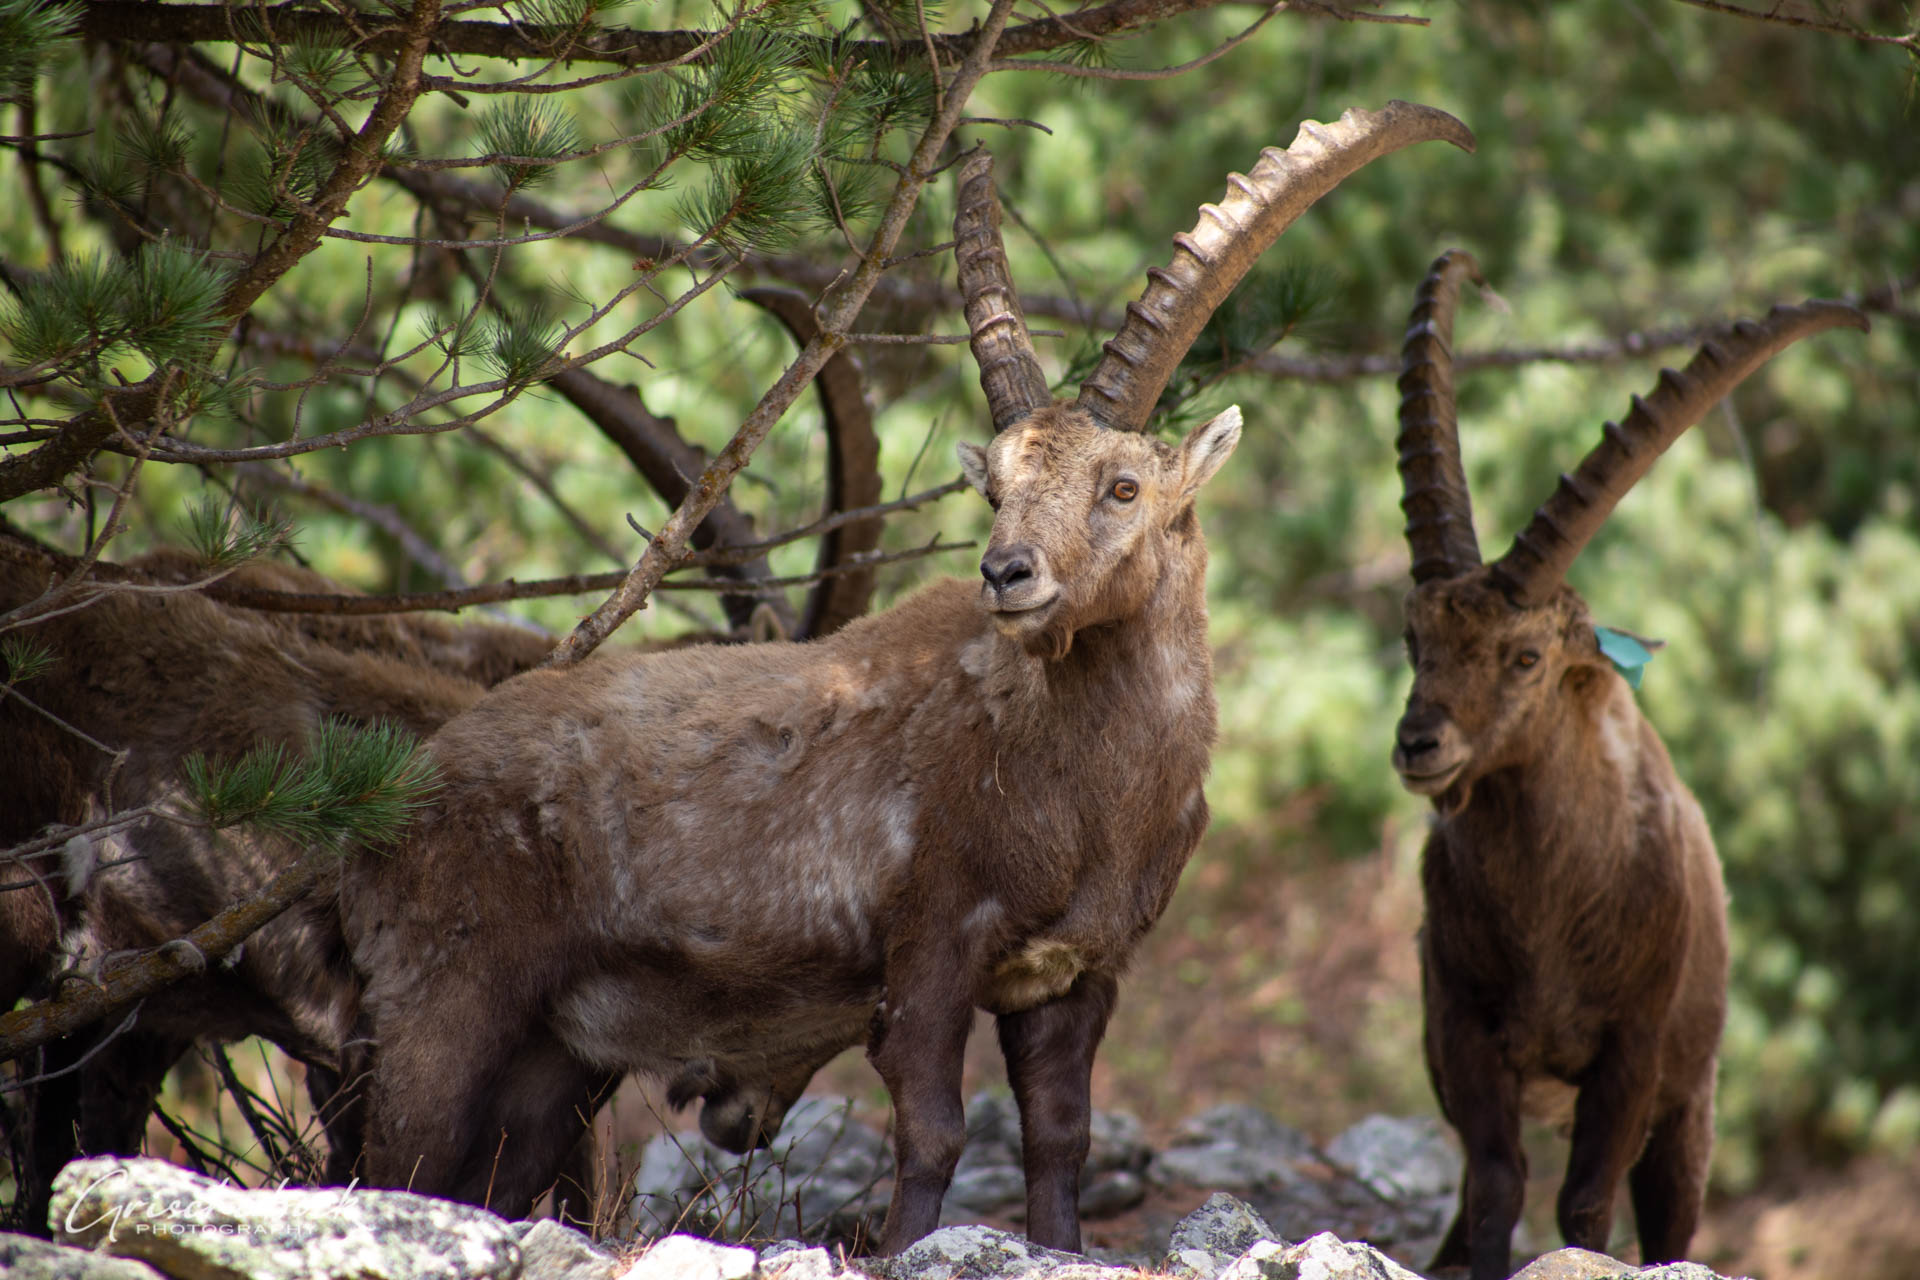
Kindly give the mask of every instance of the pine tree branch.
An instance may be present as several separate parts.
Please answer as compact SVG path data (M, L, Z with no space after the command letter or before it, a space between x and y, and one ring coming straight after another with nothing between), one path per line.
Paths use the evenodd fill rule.
M156 3L151 0L87 0L79 30L87 38L100 42L231 43L238 37L252 43L300 43L319 48L349 48L360 54L400 58L411 43L412 24L365 31L335 14L294 2L254 5ZM514 60L565 61L641 67L683 60L711 40L713 32L694 30L651 31L623 28L576 29L443 18L427 32L435 56L462 55ZM1084 40L1119 36L1177 15L1244 0L1112 0L1104 4L1008 28L998 46L1002 58L1042 52ZM963 58L973 46L973 32L933 35L924 41L850 41L830 46L839 56L904 58L928 49L944 65ZM1358 7L1326 4L1303 6L1311 13L1343 19L1369 20L1381 17Z
M377 595L290 592L217 584L208 587L205 594L226 604L263 611L338 616L365 616L428 611L457 611L464 608L520 600L607 591L623 585L629 571L616 571L525 581L510 580L455 590ZM837 576L870 572L875 568L971 547L972 542L934 542L897 552L864 552L834 566L803 575L749 579L713 577L665 580L654 589L734 593L763 593L814 584ZM864 513L847 513L855 518Z
M26 493L55 485L79 468L123 429L153 420L173 379L157 376L131 386L108 389L96 405L67 422L52 439L28 453L0 459L0 504Z
M557 373L548 383L617 446L651 487L669 507L683 503L692 486L692 478L706 467L704 455L681 437L674 421L651 413L635 388L612 382L582 367ZM693 533L692 544L699 549L750 544L756 541L752 521L729 500L718 501ZM771 578L771 568L762 556L735 561L735 575L744 583ZM733 626L745 625L757 601L752 595L742 595L721 601ZM789 607L781 621L791 631L795 624ZM605 590L618 582L614 583L590 589Z
M937 162L962 114L966 103L989 67L1015 0L995 0L986 20L973 35L971 47L944 91L943 106L926 129L896 186L862 259L846 282L829 293L820 315L821 330L768 391L648 547L620 588L550 652L545 666L569 666L583 659L642 605L676 559L692 531L716 504L772 427L811 382L822 366L845 345L845 337L889 262L927 181L938 169Z
M312 202L299 210L285 229L229 287L222 301L221 314L237 321L263 293L320 243L324 230L345 211L349 199L377 170L388 142L406 118L422 89L421 68L440 16L440 0L416 0L407 21L372 33L370 39L384 44L390 38L395 61L386 87L356 134L345 142L344 152ZM162 24L171 23L178 5L135 4L114 6L146 11L146 19L163 13ZM223 24L231 31L236 12L224 6L214 6ZM241 10L251 16L258 10Z

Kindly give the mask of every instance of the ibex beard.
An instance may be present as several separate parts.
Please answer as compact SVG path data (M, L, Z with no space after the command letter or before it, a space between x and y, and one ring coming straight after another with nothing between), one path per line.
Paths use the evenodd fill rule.
M882 1249L895 1252L932 1229L965 1137L960 1088L962 1053L977 1007L994 1014L1023 1125L1029 1236L1042 1245L1078 1250L1077 1182L1088 1144L1091 1064L1131 951L1162 911L1208 820L1202 789L1216 726L1204 607L1205 551L1193 499L1239 440L1239 411L1224 412L1176 446L1097 426L1077 408L1046 407L961 458L969 478L998 510L978 586L950 579L820 641L609 658L523 675L499 687L431 740L446 785L401 853L357 858L343 876L343 922L365 989L369 1094L365 1179L524 1213L553 1177L604 1090L630 1070L669 1081L677 1100L708 1099L709 1135L741 1149L767 1138L816 1067L862 1039L894 1102L898 1163Z

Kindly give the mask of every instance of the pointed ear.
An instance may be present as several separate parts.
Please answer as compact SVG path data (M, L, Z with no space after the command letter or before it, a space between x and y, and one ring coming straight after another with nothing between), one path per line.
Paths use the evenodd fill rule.
M972 442L962 441L956 447L956 452L966 480L984 497L989 496L987 450Z
M1238 405L1230 407L1192 432L1180 446L1182 470L1181 489L1182 497L1189 497L1210 479L1232 452L1240 439L1242 427L1242 415Z

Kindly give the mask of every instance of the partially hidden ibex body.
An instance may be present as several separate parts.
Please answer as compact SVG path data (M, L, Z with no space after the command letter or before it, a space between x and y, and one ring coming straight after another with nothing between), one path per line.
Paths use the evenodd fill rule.
M23 626L17 634L53 657L49 669L0 695L0 771L9 790L0 811L0 849L57 826L72 826L179 798L181 761L195 753L231 759L262 745L302 752L323 722L390 723L424 737L485 692L482 676L530 667L547 648L534 634L508 626L456 627L430 620L376 621L314 635L287 618L230 607L177 587L190 568L179 553L158 553L127 567L99 565L95 575L113 574L94 601ZM73 1154L138 1153L154 1099L168 1070L193 1042L263 1036L306 1064L346 1174L358 1145L333 1109L339 1046L352 1024L358 992L327 889L300 903L249 938L228 964L146 998L127 1028L99 1027L48 1046L43 1059L20 1072L48 1078L11 1099L9 1145L23 1161L14 1171L30 1226L41 1229L52 1176ZM165 944L260 888L302 852L292 842L235 831L213 832L155 816L81 842L91 859L71 846L0 866L0 997L7 1008L23 995L41 995L60 969L84 975L107 956ZM73 562L21 539L0 536L0 609L21 606L72 571ZM336 591L338 586L295 567L261 562L241 567L227 581L251 587Z
M993 1012L1022 1119L1030 1236L1042 1244L1077 1250L1076 1182L1087 1150L1091 1063L1130 952L1160 914L1208 819L1202 788L1215 729L1196 494L1238 441L1239 413L1230 409L1172 448L1135 432L1208 313L1291 219L1360 164L1416 140L1471 137L1445 114L1400 103L1304 130L1290 151L1269 150L1159 271L1074 405L1053 404L1006 275L984 155L965 172L956 245L976 354L998 434L988 448L962 447L965 473L998 510L977 583L943 581L818 643L603 659L510 680L432 739L446 787L404 850L351 865L342 896L372 1047L366 1180L525 1211L579 1128L573 1097L630 1069L737 1101L740 1124L767 1133L817 1065L863 1040L895 1103L896 1176L881 1248L894 1252L932 1229L963 1142L961 1055L977 1007Z
M1451 378L1451 319L1461 277L1478 269L1460 252L1441 256L1421 290L1404 350L1399 448L1415 584L1404 606L1414 683L1397 729L1392 761L1407 789L1432 797L1435 813L1421 868L1427 911L1420 941L1427 1064L1444 1113L1466 1148L1462 1204L1432 1267L1470 1266L1473 1280L1504 1279L1527 1176L1520 1117L1563 1118L1571 1102L1571 1155L1558 1202L1558 1225L1569 1244L1605 1251L1617 1185L1627 1178L1644 1263L1683 1258L1699 1215L1712 1141L1713 1097L1727 978L1726 907L1719 862L1703 815L1601 644L1584 601L1562 580L1573 559L1652 461L1744 377L1797 338L1840 324L1865 324L1851 307L1819 302L1774 310L1762 324L1741 323L1709 340L1682 373L1669 372L1561 485L1502 559L1481 564L1457 439Z

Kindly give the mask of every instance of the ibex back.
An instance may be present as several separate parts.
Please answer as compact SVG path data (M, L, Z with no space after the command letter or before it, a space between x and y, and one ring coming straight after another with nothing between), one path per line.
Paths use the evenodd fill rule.
M1077 1180L1087 1148L1091 1063L1131 950L1159 915L1208 819L1201 790L1216 725L1202 591L1206 558L1193 500L1237 442L1241 418L1230 409L1171 447L1134 433L1210 311L1293 216L1365 161L1427 137L1471 143L1460 123L1427 108L1398 105L1307 127L1289 152L1271 151L1179 245L1070 407L1052 403L1005 273L984 155L964 168L955 251L997 438L960 452L967 475L998 511L978 583L943 582L819 642L605 660L515 678L446 726L431 743L447 784L407 850L352 866L341 892L372 1042L367 1179L524 1211L581 1127L575 1104L629 1069L668 1079L674 1097L708 1096L703 1126L742 1148L771 1130L817 1065L863 1039L896 1104L896 1180L881 1248L893 1252L932 1229L963 1142L961 1055L977 1006L994 1012L1022 1122L1030 1236L1048 1246L1078 1249Z

